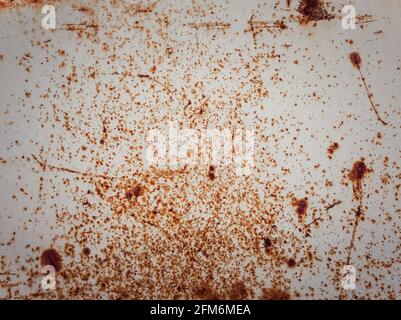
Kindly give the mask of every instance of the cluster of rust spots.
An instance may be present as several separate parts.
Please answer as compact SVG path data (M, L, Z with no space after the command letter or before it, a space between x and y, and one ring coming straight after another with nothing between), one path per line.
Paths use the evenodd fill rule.
M211 165L209 167L208 176L210 180L214 180L216 178L215 171L215 166Z
M288 27L286 23L283 19L281 20L270 21L260 20L255 20L255 18L253 14L248 21L249 28L246 29L245 32L250 32L252 36L254 42L255 48L257 45L257 37L262 31L266 30L270 33L275 34L278 32L284 31L284 30L288 29Z
M302 18L301 22L306 23L313 21L315 22L323 20L330 20L334 18L334 16L333 15L328 13L325 2L322 0L301 0L298 7L298 12L303 15L303 20Z
M49 265L53 266L56 272L58 272L62 269L63 265L63 261L62 257L59 252L55 249L54 248L50 248L43 251L40 257L40 262L41 266L45 266Z
M234 284L230 292L229 293L229 299L234 300L243 300L249 298L249 294L248 290L243 282L239 282Z
M263 293L261 299L264 300L290 300L291 296L288 292L280 289L274 288L270 288L272 289L263 289Z
M330 159L332 159L335 151L339 149L339 144L337 142L333 142L328 148L327 151L329 160Z
M125 195L128 200L130 200L134 197L136 199L144 194L144 188L140 185L136 185L130 188L126 191Z
M367 167L363 160L359 160L354 163L351 170L349 174L349 178L352 182L353 188L353 193L356 200L358 200L362 199L363 191L362 186L364 177L368 171Z
M293 268L296 266L296 260L293 258L289 258L287 261L287 263L288 267Z
M293 199L292 204L292 205L295 209L296 214L297 214L299 222L304 220L307 213L308 205L308 199L306 198L302 198L300 199Z
M84 247L82 250L82 252L85 256L89 256L91 252L89 248L88 247Z
M43 6L50 3L48 2L50 1L42 0L1 0L0 3L0 11L1 9L14 8L19 8L25 6L37 6L35 7ZM53 0L52 3L55 3L55 0Z
M200 287L195 289L194 292L195 297L204 300L221 300L223 299L221 296L208 286L205 285L205 286Z

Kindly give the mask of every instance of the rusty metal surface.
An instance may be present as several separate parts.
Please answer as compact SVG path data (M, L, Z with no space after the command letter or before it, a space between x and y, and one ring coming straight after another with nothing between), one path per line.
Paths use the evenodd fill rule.
M398 40L401 23L401 1L352 0L357 12L356 30L344 30L341 25L343 1L129 1L0 1L0 94L1 100L0 189L0 298L14 299L400 299L400 140L401 44ZM193 129L200 134L209 128L250 131L254 133L254 165L247 174L239 174L235 163L146 164L147 134L156 128L165 134L173 122L180 129ZM57 29L43 30L41 9L47 3L56 7ZM356 271L356 286L353 291L342 288L342 267L352 265ZM46 264L56 271L56 287L48 291L41 286Z

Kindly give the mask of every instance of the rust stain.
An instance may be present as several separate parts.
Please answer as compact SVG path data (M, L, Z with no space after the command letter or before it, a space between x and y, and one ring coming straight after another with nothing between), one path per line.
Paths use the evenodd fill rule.
M263 289L263 293L261 299L264 300L290 300L291 296L288 292L278 289L272 288L270 289Z
M52 248L51 248L44 250L40 257L40 262L42 266L50 265L54 267L55 271L58 272L62 269L63 265L63 261L61 256L59 252Z
M361 219L364 219L363 196L363 182L369 170L366 165L363 158L353 164L352 168L349 173L348 178L352 182L353 194L354 199L357 203L357 207L354 211L355 213L355 217L353 222L353 226L352 230L350 243L348 247L348 251L347 255L346 264L349 265L351 261L353 249L355 248L355 243L358 226Z
M222 30L230 28L231 24L230 23L220 22L206 22L202 23L189 23L188 26L195 29L199 29L203 28L211 30L212 29L222 29Z
M347 57L358 72L372 108L383 127L379 133L359 128L357 136L352 110L330 112L338 106L336 94L342 88L343 73L331 68L354 41L341 36L330 43L334 53L330 56L313 34L334 26L317 23L339 18L330 2L321 0L301 0L296 4L288 0L274 3L250 3L242 15L241 28L235 29L239 21L231 15L229 2L208 1L187 6L160 1L148 3L56 1L52 3L77 14L61 16L56 31L45 31L20 17L14 23L29 30L22 35L32 41L17 53L0 52L1 69L13 64L23 86L14 92L6 92L2 124L5 144L0 159L2 178L15 182L4 193L3 219L12 227L11 218L19 217L22 222L1 243L2 255L0 275L8 279L0 283L8 299L207 299L255 299L276 300L335 297L343 293L337 273L344 263L365 267L355 256L365 256L368 271L357 297L399 297L386 283L381 268L396 276L399 260L374 256L381 243L377 241L358 253L362 221L368 221L396 234L399 210L395 204L399 199L399 166L394 155L383 154L390 149L386 143L396 135L379 114L362 71L369 72L369 66L356 50ZM176 163L159 165L145 162L147 135L154 128L167 146L174 138L169 123L176 123L178 130L191 130L199 140L207 129L229 129L227 155L235 155L233 134L251 126L255 140L255 167L250 175L236 174L236 163ZM51 292L44 292L32 285L40 281L40 266L53 265L64 285ZM35 10L46 1L0 1L0 9L11 9L7 13L19 15L19 9ZM380 20L377 16L365 15L357 20L360 27ZM378 172L380 179L365 184L370 172ZM35 243L24 243L25 232L34 235ZM378 214L370 214L370 203L377 203ZM381 290L370 286L371 278L376 278ZM354 160L369 150L369 160ZM21 249L24 258L11 255ZM351 186L352 198L343 196ZM201 143L193 154L201 154ZM27 282L16 282L21 274ZM394 252L400 245L394 239ZM343 164L355 161L351 168ZM28 135L22 129L35 131Z
M349 56L349 58L353 66L357 69L359 73L365 90L371 106L379 122L387 127L388 123L387 122L383 120L378 111L376 105L373 100L373 94L371 93L366 81L365 77L363 75L361 70L361 66L362 60L359 53L357 52L352 52Z
M337 142L333 142L328 148L327 151L329 160L330 159L334 158L333 157L334 152L339 149L339 144Z
M310 22L315 22L325 20L330 20L335 17L327 11L325 2L322 0L301 0L298 7L298 12L303 16L300 20L302 24Z
M308 206L308 202L307 198L302 198L300 199L293 199L292 204L292 205L295 209L296 214L298 215L298 219L299 221L303 221L304 220L307 213Z

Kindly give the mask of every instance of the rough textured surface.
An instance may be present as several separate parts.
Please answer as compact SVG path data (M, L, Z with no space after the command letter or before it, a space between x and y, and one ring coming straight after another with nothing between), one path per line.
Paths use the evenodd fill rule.
M401 1L391 0L384 7L375 0L357 0L357 30L341 29L341 4L336 1L201 1L53 1L57 11L57 29L41 29L41 8L47 1L0 1L0 94L1 98L0 193L0 297L8 299L40 298L167 299L367 299L400 298L400 165L399 160L401 83L399 30ZM170 121L176 121L180 127L202 131L208 128L253 129L255 133L255 166L250 175L238 176L233 165L180 165L174 168L145 166L146 134L153 128L165 129ZM353 265L357 273L356 290L341 289L342 266ZM57 282L54 291L41 288L42 265L54 266Z

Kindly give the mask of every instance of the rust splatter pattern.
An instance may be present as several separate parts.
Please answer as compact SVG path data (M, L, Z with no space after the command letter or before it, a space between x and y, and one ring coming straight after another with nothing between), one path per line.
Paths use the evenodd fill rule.
M356 0L356 29L342 29L342 4L338 1L217 1L20 1L0 0L1 45L0 50L1 135L0 162L0 298L8 299L401 299L400 185L401 45L399 41L401 0L388 0L385 6L375 0ZM172 166L146 163L149 132L158 128L160 137L168 135L170 123L176 123L179 129L200 132L210 129L254 132L253 166L248 174L237 174L236 163L179 163ZM56 29L42 29L42 6L52 4L56 10ZM54 267L56 284L52 290L42 286L44 265ZM344 287L344 266L352 266L356 273L354 289Z

